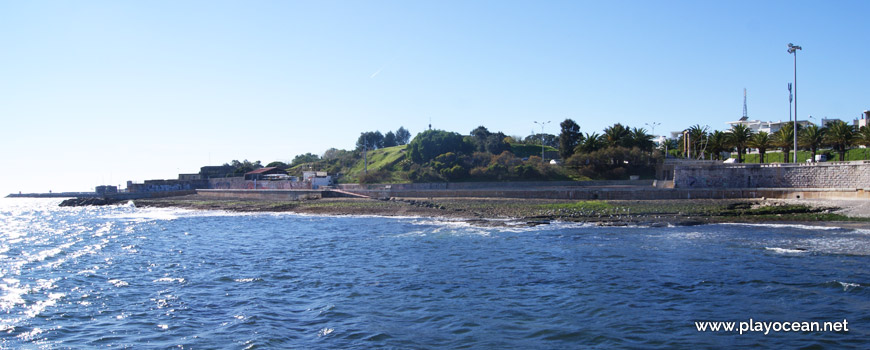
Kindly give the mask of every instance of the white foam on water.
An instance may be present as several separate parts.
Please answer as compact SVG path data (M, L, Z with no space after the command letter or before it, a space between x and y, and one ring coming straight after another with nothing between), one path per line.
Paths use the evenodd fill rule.
M26 303L22 297L30 291L30 286L21 286L19 279L9 278L4 278L2 283L0 283L0 289L6 293L0 299L0 310L7 312L17 305Z
M690 232L674 232L670 234L667 235L667 237L680 239L691 240L695 240L703 238L707 236L709 234L700 232L694 231Z
M843 288L843 291L846 292L862 286L863 285L861 285L857 283L850 283L846 282L834 281L840 284Z
M721 223L715 225L725 225L740 226L759 227L782 228L794 228L808 230L844 230L840 227L824 226L807 225L799 224L767 224L745 223Z
M183 278L164 277L154 280L153 281L153 282L158 283L158 282L163 283L184 283L187 281Z
M41 333L44 333L43 329L37 327L31 330L32 331L21 333L16 337L26 341L31 340Z
M118 288L128 286L129 284L128 282L118 279L111 279L107 282Z
M248 283L263 280L260 278L240 278L238 279L234 279L235 282L242 283Z
M48 293L48 299L38 301L31 306L25 313L28 318L32 318L38 315L43 312L47 308L56 305L57 301L62 298L67 294L64 293Z
M793 249L774 247L765 247L765 250L771 251L775 253L784 254L798 254L805 253L809 252L807 250L799 249Z
M317 334L319 338L320 337L326 336L334 332L334 328L324 328L320 330L319 330Z

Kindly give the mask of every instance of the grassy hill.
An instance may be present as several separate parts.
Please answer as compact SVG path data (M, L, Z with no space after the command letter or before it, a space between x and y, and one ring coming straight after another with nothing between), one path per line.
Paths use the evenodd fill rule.
M347 151L334 158L328 159L324 159L314 162L301 164L289 169L288 172L293 175L301 175L302 171L306 171L310 169L321 171L326 171L331 174L342 174L338 178L339 183L355 183L359 181L359 177L364 173L365 165L365 159L361 152L351 151ZM385 182L398 183L409 182L398 164L405 159L405 150L407 146L403 145L401 146L389 147L375 150L371 150L367 152L368 162L368 172L371 173L383 170L388 171L390 178Z

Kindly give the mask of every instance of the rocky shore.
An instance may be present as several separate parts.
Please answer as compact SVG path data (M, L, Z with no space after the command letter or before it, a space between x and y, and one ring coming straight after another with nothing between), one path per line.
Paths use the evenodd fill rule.
M494 225L517 224L536 225L548 223L553 220L595 223L599 225L645 225L652 226L675 225L692 225L728 222L765 222L798 223L870 228L870 219L859 215L844 215L852 205L867 205L859 201L842 203L781 200L710 200L706 199L686 200L600 201L582 201L535 199L465 198L395 198L384 200L349 198L328 198L304 201L235 200L212 198L201 195L191 195L180 197L134 200L136 207L171 207L206 210L221 210L245 212L291 212L305 214L336 215L363 215L437 217L453 220L460 220L480 225Z

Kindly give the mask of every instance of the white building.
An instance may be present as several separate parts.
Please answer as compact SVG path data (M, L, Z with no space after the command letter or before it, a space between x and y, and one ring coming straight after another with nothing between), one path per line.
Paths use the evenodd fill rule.
M766 132L770 134L774 133L781 129L789 121L770 121L750 120L742 120L727 122L731 127L740 124L744 125L750 129L752 133L757 133L761 131ZM799 120L798 124L805 127L813 123L806 120Z
M860 129L862 127L868 126L868 120L870 120L870 110L865 110L867 111L864 111L861 118L853 120L853 124L856 128Z
M327 174L327 172L315 171L303 171L303 181L311 182L313 190L321 186L328 186L332 184L332 177Z

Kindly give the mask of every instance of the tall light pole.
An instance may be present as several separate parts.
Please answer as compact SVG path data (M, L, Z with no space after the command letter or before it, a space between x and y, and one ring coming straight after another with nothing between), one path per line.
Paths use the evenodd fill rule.
M797 100L796 96L797 94L796 71L796 50L802 50L801 46L797 46L790 43L788 45L788 53L793 54L794 58L794 113L795 117L794 128L794 149L793 162L797 163L797 126L797 118L798 114L797 109Z
M792 101L791 88L791 83L788 83L788 121L793 122L797 125L797 117L795 117L792 121L791 114L791 105ZM784 159L783 162L788 163L788 159ZM798 150L794 150L796 155Z
M541 134L542 152L542 164L544 164L544 158L545 160L544 154L545 156L544 140L544 126L552 121L541 122L535 121L533 122L541 125L542 130Z
M651 133L654 135L652 136L656 136L654 130L656 126L657 126L662 124L657 122L653 122L651 123L645 123L645 125L651 128Z

